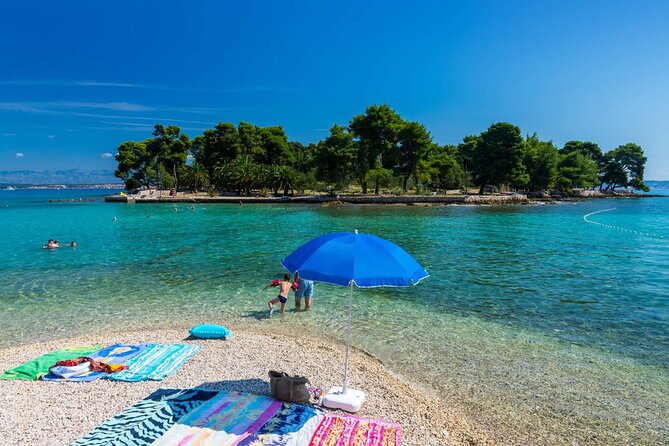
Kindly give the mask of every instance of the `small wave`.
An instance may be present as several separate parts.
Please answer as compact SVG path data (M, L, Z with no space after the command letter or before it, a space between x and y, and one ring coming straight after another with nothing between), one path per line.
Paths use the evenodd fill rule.
M599 303L599 301L593 300L585 300L565 299L560 299L560 303L566 303L585 304L595 304Z

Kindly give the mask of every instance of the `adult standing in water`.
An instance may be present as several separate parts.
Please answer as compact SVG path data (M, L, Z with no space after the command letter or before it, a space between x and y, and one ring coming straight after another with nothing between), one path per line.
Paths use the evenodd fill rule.
M310 280L303 279L299 277L299 270L295 276L295 282L299 285L295 291L295 305L296 311L301 311L301 298L304 297L305 299L305 310L307 311L311 310L312 299L313 295L314 286L314 282Z

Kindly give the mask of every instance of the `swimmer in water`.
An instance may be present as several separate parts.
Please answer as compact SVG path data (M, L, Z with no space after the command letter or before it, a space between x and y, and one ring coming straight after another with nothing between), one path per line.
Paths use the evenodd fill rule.
M77 246L77 245L76 241L75 241L70 242L72 243L65 245L70 247L72 248L76 248Z
M54 249L59 247L59 246L58 242L51 239L49 239L47 243L48 244L43 245L43 248L48 249Z

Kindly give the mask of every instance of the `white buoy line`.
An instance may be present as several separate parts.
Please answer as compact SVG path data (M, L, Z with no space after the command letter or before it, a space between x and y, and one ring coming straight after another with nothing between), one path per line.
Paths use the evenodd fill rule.
M605 227L610 229L617 230L623 232L631 233L639 235L648 237L664 239L665 238L661 235L656 234L633 230L617 226L610 225L590 220L588 217L597 214L612 211L618 208L612 208L592 212L583 216L583 220L588 223L597 225Z

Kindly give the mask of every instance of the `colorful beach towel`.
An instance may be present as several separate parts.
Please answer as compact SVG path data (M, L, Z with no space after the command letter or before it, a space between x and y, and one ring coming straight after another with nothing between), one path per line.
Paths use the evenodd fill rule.
M178 444L180 446L192 446L204 444L213 444L223 446L240 445L241 441L256 432L276 414L282 406L282 402L266 396L246 394L235 392L221 392L216 396L212 398L182 418L154 443L155 446L165 446Z
M128 381L161 380L175 372L181 365L198 351L202 347L195 345L173 344L150 344L141 352L127 361L126 365L129 369L109 375L102 376L106 379L121 381Z
M147 348L148 344L126 344L118 343L94 352L87 356L96 361L102 362L106 364L120 364L122 365ZM106 374L103 372L87 371L78 375L70 377L66 379L50 373L41 377L42 380L49 381L66 381L89 382L99 378Z
M0 379L9 380L14 380L18 379L25 380L36 380L49 372L49 367L53 366L56 362L64 360L70 360L82 356L86 356L100 349L100 346L79 346L61 349L41 356L12 369L6 371L4 374L0 375Z
M193 389L160 389L148 397L110 419L82 438L74 442L69 446L99 446L122 445L149 446L161 436L183 416L218 394L217 391Z
M313 406L282 402L266 396L234 392L193 389L161 389L103 424L70 446L92 445L97 446L122 445L190 446L210 444L231 446L399 446L401 430L399 424L350 416L327 414L321 409Z
M239 446L300 446L309 444L310 439L321 421L325 413L323 409L309 405L290 403L283 403L278 412L256 432L249 435L239 443Z
M349 415L330 414L326 414L314 434L308 446L399 446L401 443L401 428L400 424L376 420L371 420Z

